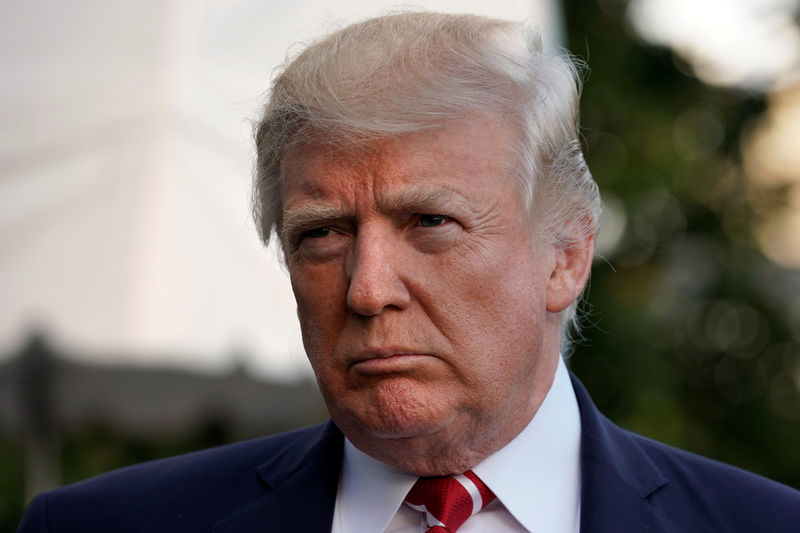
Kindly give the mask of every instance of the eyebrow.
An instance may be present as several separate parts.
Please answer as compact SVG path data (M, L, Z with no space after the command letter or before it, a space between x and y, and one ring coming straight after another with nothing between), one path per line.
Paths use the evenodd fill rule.
M466 199L462 195L450 188L426 184L422 184L395 191L389 191L380 195L378 199L379 205L388 210L396 211L413 210L432 211L442 208L443 204L451 202L465 203Z
M467 204L467 199L452 189L445 187L425 184L405 188L398 191L390 191L380 194L378 198L379 210L386 212L418 211L434 213L443 208L443 204L452 202L462 205ZM283 217L280 232L280 237L283 242L298 232L314 227L318 227L353 216L348 210L337 206L317 203L309 203L293 208L287 209Z
M284 214L280 230L280 237L282 242L287 242L287 238L295 234L299 231L314 227L323 226L333 221L347 217L345 211L338 207L328 205L312 204L308 204L287 210Z

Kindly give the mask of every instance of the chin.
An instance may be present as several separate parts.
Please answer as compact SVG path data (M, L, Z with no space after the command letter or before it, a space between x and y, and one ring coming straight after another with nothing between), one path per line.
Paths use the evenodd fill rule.
M429 436L436 433L442 428L442 424L434 423L429 419L412 419L391 415L382 416L379 420L363 419L358 420L360 431L371 436L372 438L387 439L409 439Z
M486 454L477 453L469 436L461 433L450 423L431 423L431 419L416 419L400 418L394 415L382 417L378 420L349 418L342 424L334 419L353 445L368 455L399 470L417 475L432 476L460 473L468 470L485 458ZM454 440L454 434L461 436Z
M351 397L351 402L342 402L340 396L339 401L328 405L332 418L350 438L349 432L357 432L369 438L388 439L406 439L429 436L448 427L456 419L456 410L446 402L442 400L442 396L406 380L390 380L370 389L359 391Z

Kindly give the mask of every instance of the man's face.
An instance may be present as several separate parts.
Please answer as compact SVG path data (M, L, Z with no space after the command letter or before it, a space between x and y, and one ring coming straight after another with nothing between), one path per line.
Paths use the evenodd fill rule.
M436 131L412 134L354 151L338 150L325 145L305 145L290 152L284 162L285 184L282 236L306 350L333 419L357 447L398 467L423 473L443 473L447 454L457 455L455 448L465 448L476 457L493 452L499 441L508 442L531 418L551 382L558 354L559 314L547 312L548 287L558 259L553 246L533 247L511 172L510 148L515 140L509 128L483 114L468 121L452 123Z

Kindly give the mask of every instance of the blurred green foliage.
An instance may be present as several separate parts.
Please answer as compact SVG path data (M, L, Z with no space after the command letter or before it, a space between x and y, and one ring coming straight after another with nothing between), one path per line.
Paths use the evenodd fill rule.
M0 532L14 532L24 506L23 493L23 459L21 443L9 436L0 433Z
M625 2L565 0L570 51L585 58L591 68L582 98L582 126L588 162L607 202L606 224L624 227L616 247L594 266L585 313L583 341L576 343L570 364L605 413L623 426L662 441L757 472L800 488L800 396L797 385L800 372L800 338L791 326L786 294L798 289L798 273L781 270L763 257L751 236L755 214L745 194L745 177L740 160L741 133L764 111L765 101L761 95L710 87L687 73L690 69L668 50L649 46L636 39L625 18Z

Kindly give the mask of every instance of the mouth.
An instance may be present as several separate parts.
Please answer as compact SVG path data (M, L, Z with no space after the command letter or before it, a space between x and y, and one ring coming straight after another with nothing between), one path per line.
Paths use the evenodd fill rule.
M373 375L404 372L412 369L428 358L432 357L431 355L417 350L401 348L389 348L385 349L372 349L364 351L358 354L350 364L349 368L361 374L368 375Z

